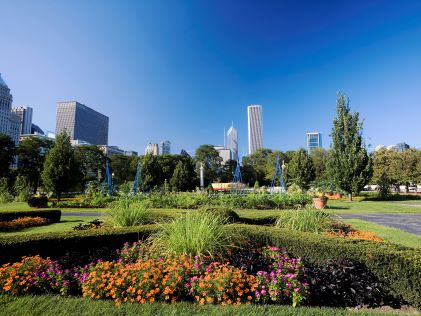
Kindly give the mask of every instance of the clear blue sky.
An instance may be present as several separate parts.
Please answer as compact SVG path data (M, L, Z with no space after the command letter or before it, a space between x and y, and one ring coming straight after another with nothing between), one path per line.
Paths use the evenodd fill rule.
M239 131L240 154L247 153L247 104L263 105L264 147L286 150L305 146L305 132L318 130L324 134L324 145L328 146L337 93L339 89L349 95L351 109L359 112L365 120L364 136L373 146L404 141L415 147L421 147L421 1L253 1L199 0L85 1L42 1L0 0L1 23L0 72L12 91L15 105L26 105L34 108L34 122L46 130L55 130L56 101L76 100L110 116L109 144L143 152L146 144L167 139L173 143L173 152L196 149L201 143L223 144L223 126L228 128L232 120Z

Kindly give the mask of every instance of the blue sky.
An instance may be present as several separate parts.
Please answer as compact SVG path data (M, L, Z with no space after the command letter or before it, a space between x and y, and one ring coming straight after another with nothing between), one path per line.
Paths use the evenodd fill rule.
M332 120L335 111L336 93L339 89L349 96L351 109L359 112L364 120L364 137L373 147L379 144L391 144L404 141L415 147L421 147L420 127L421 105L421 1L236 1L208 0L78 1L44 1L0 0L1 15L0 72L12 91L15 105L26 105L34 108L34 122L46 130L55 130L56 101L76 100L110 116L109 144L143 152L147 143L169 139L172 143L172 151L177 153L183 148L192 152L201 144L223 144L223 127L228 128L232 120L239 131L240 154L247 153L247 104L263 105L264 147L287 150L305 146L305 132L318 130L323 133L324 145L328 147Z

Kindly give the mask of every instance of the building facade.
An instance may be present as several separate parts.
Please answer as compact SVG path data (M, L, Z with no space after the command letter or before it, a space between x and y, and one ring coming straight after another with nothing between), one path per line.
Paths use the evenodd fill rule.
M21 126L20 131L21 134L31 134L32 124L33 109L30 107L26 107L22 106L20 107L12 107L11 111L20 118L21 122Z
M262 105L249 105L248 108L248 139L249 155L255 153L257 149L263 148L263 126L262 109Z
M163 154L170 154L171 152L171 142L167 140L165 141L161 141L160 146L160 153Z
M11 137L16 146L19 142L20 130L20 126L21 122L19 116L15 115L11 110L13 99L12 95L9 88L5 82L2 78L0 73L0 133L5 134Z
M159 155L159 148L158 144L150 143L149 143L146 148L145 150L145 154L158 155Z
M228 129L226 137L227 141L227 149L229 149L231 153L231 159L234 160L238 160L238 133L236 127L235 129L233 125Z
M80 140L96 145L108 145L108 138L109 118L106 116L76 101L70 101L68 102L59 102L57 105L56 128L56 134L66 131L70 136L71 140Z
M230 160L231 158L231 150L226 148L223 146L214 146L214 148L217 152L218 150L219 155L222 159L222 163L224 164Z
M309 132L311 133L306 133L306 137L307 149L309 153L314 150L320 148L322 148L322 134L318 132Z

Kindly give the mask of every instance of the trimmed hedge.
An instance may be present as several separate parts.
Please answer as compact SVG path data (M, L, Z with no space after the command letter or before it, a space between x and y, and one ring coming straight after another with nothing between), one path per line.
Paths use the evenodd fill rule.
M60 222L61 216L61 210L52 210L48 209L50 210L40 210L18 211L0 211L0 221L11 221L18 218L25 217L39 217L44 218L50 223L56 223Z
M364 265L377 279L395 295L416 307L421 308L421 250L399 246L388 243L346 239L269 227L236 224L226 226L230 231L232 235L243 236L249 241L258 245L271 245L286 249L293 257L302 257L308 263L312 265L321 265L330 260L339 259L348 259L357 261ZM108 230L99 230L36 234L12 237L0 237L0 259L1 263L17 261L24 255L34 255L38 254L45 257L58 258L69 252L89 252L100 247L119 248L126 242L132 242L146 238L159 229L155 224L146 226Z

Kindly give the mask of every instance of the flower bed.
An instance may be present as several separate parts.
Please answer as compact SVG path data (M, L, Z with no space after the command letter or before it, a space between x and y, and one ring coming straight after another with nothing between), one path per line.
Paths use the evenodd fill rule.
M0 222L0 231L12 231L31 227L45 225L49 222L45 218L37 217L21 217L10 221L6 221Z

